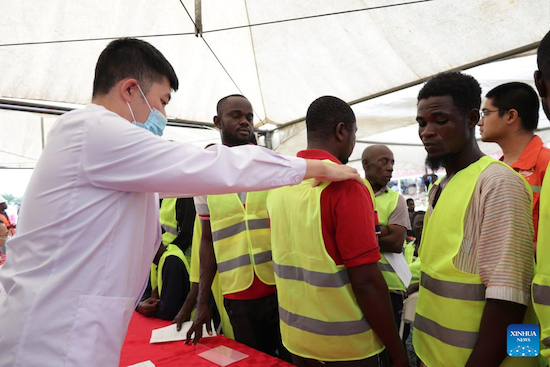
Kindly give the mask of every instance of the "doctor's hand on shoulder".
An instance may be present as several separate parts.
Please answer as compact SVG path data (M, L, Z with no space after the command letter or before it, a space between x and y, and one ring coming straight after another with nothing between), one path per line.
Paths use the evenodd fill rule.
M150 297L145 300L140 302L138 305L136 310L141 314L147 317L153 317L158 307L159 302L160 304L160 299Z
M322 181L338 182L336 181L354 180L358 182L362 185L364 185L361 177L355 168L350 167L343 165L331 164L316 160L306 159L306 172L303 180L314 178L315 180L312 186L318 186Z
M208 303L200 303L199 301L197 308L196 314L192 325L189 330L187 334L186 344L189 344L192 336L194 333L193 344L197 344L202 337L203 326L206 322L206 330L210 336L212 333L212 312Z

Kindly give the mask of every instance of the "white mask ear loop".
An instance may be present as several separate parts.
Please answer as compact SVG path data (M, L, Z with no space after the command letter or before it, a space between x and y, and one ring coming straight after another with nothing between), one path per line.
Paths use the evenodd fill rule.
M127 104L129 108L129 110L133 119L133 123L136 123L135 117L131 108L129 104L129 102L127 102Z
M151 106L150 105L147 100L147 99L144 94L140 86L138 85L140 84L137 85L140 92L144 99L150 110L152 110Z

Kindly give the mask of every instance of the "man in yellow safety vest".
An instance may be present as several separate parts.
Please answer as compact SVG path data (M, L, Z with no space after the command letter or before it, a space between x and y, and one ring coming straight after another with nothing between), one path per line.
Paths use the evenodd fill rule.
M188 342L194 332L194 342L198 342L202 335L202 324L206 323L209 331L211 315L209 304L210 289L217 270L225 307L231 323L235 340L266 353L286 359L291 358L282 345L279 331L277 300L271 253L271 240L266 205L267 191L245 193L203 196L195 199L196 209L202 224L202 235L200 249L200 275L197 302L198 306L194 323L188 333ZM221 132L222 144L229 147L250 144L253 133L253 109L248 99L241 95L233 95L222 98L218 103L214 122Z
M529 185L520 175L503 163L483 155L476 142L475 127L480 118L481 88L473 77L457 72L448 72L434 77L425 84L418 95L417 116L420 137L428 154L426 163L434 171L444 167L447 175L433 185L429 194L429 202L420 249L421 271L419 296L414 324L413 341L417 356L428 366L529 366L533 361L526 358L506 358L506 338L508 325L522 322L530 297L530 285L533 273L532 260L533 227L531 214L532 194Z
M533 305L540 322L541 329L540 338L543 344L546 348L541 351L541 355L550 359L550 179L547 175L543 182L540 199L539 226L539 236L537 244L537 252L536 257L537 261L536 272L532 287ZM534 75L536 87L541 98L543 109L547 117L550 118L550 33L549 31L539 45L537 56L538 69Z
M268 197L268 209L271 222L273 258L278 295L281 332L284 345L293 355L293 363L299 366L378 366L386 357L382 352L385 346L395 366L407 366L407 356L396 329L387 287L377 263L380 257L375 231L376 221L371 196L366 186L350 181L335 183L325 182L313 188L311 180L306 180L292 190L273 190ZM326 96L317 99L309 107L306 118L308 149L300 152L297 156L346 164L355 144L356 118L349 105L336 97Z

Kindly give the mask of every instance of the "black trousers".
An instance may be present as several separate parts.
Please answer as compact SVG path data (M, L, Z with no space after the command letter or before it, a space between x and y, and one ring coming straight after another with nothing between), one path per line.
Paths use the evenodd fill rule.
M320 367L324 366L339 367L381 367L387 365L387 356L384 352L366 359L352 361L323 362L310 359L304 358L294 355L292 355L292 361L296 366L301 367Z
M282 344L281 340L277 296L274 294L259 299L251 300L233 300L224 298L224 304L230 319L233 329L235 340L267 354L280 358L289 362L291 361L291 355Z

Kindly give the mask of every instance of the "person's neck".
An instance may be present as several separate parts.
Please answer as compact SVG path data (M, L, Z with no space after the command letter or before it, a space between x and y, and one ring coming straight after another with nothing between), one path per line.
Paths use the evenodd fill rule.
M97 96L92 99L91 103L96 105L101 106L110 111L115 113L123 118L127 119L122 111L123 107L125 109L124 112L130 112L126 104L122 104L117 101L112 97L108 95L100 95L102 96Z
M452 177L455 174L461 170L467 167L471 164L477 161L484 156L483 152L479 148L475 140L473 140L467 144L462 151L455 156L452 162L445 167L446 173L448 178Z
M246 145L251 144L248 142L237 142L239 143L232 142L222 139L222 145L230 147L232 147Z
M336 150L330 144L326 143L324 144L320 142L310 141L308 141L307 146L307 150L313 149L326 151L335 157L338 158L338 154Z
M377 184L372 181L367 177L365 177L369 182L370 183L373 190L376 193L383 189L387 185L382 186L378 184Z
M518 160L525 149L534 137L534 133L530 132L528 133L518 133L517 135L506 137L502 139L497 142L501 148L503 152L503 162L511 166Z

